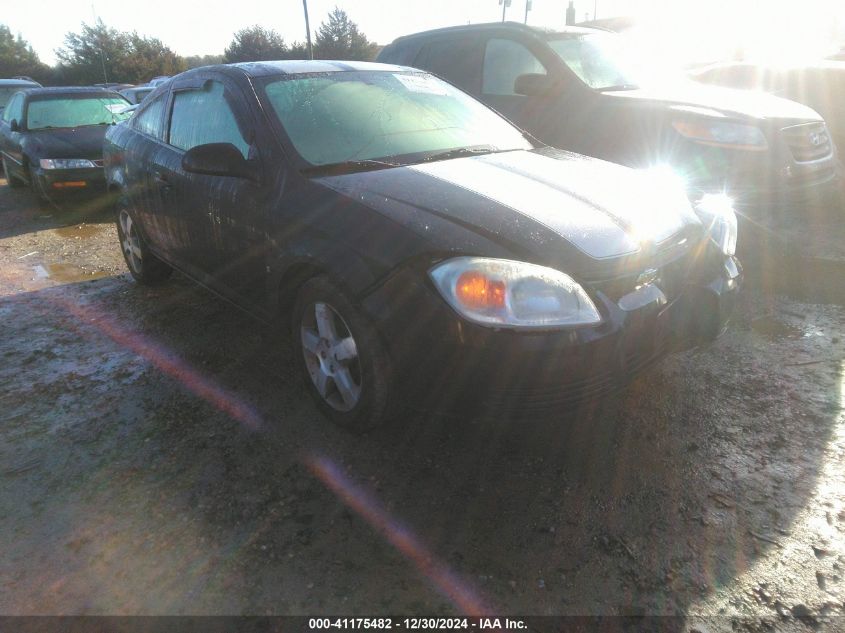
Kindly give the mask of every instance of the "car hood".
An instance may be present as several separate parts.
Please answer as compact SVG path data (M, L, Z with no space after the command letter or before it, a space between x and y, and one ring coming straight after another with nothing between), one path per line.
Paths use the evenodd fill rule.
M71 128L61 128L27 131L25 135L26 153L35 158L69 158L102 159L102 148L105 135L110 126L105 125Z
M680 186L668 180L662 181L631 169L559 150L543 150L505 152L317 179L320 183L369 206L400 222L410 209L449 221L504 247L515 256L527 257L540 263L564 263L590 277L591 264L648 256L668 243L675 244L686 228L701 226ZM426 235L436 243L438 235Z
M622 100L633 100L664 103L670 108L678 108L684 111L699 112L713 116L726 116L759 120L822 121L821 116L812 109L804 105L762 92L735 89L705 85L691 81L682 81L653 87L630 90L610 91L603 94Z

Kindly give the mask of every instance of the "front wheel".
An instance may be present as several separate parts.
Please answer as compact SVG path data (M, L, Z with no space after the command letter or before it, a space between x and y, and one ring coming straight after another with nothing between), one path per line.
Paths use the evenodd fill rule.
M353 305L343 292L326 277L320 276L306 282L300 290L294 310L291 329L295 349L299 348L300 365L313 397L324 414L340 426L358 432L373 428L385 422L390 410L391 399L392 375L389 359L375 329Z
M2 163L3 171L4 171L8 186L11 188L22 188L26 184L18 178L13 175L9 168L9 165L5 157L2 157Z
M118 209L117 229L123 255L130 272L135 280L143 284L154 284L166 280L172 273L172 268L150 252L139 231L136 223L126 204L121 202Z
M28 177L30 190L35 197L40 207L44 208L50 204L50 199L45 191L42 183L37 174L37 170L36 166L33 162L29 161L27 163L29 166L26 172Z

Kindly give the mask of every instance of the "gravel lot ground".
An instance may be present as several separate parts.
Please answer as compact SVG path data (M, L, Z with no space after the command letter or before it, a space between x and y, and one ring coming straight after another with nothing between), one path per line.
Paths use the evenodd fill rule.
M246 316L180 276L154 289L136 285L126 272L109 217L80 213L80 208L39 208L27 192L12 191L0 180L0 582L0 614L456 614L485 605L500 614L685 615L684 630L845 630L845 308L761 294L749 283L730 331L711 346L669 358L611 402L591 405L558 420L513 423L406 412L383 432L353 437L324 422L306 396L289 355Z

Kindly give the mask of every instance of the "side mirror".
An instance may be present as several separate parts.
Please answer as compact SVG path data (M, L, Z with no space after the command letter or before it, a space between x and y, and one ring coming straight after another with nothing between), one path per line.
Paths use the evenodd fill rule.
M11 133L12 132L19 132L20 130L20 126L17 120L16 119L12 119L9 124Z
M514 86L514 93L526 96L547 96L552 92L553 84L548 75L544 74L529 73L520 75L515 79Z
M182 169L187 172L208 175L254 179L256 175L256 170L251 162L244 158L240 151L232 143L211 143L193 147L185 153L182 159Z

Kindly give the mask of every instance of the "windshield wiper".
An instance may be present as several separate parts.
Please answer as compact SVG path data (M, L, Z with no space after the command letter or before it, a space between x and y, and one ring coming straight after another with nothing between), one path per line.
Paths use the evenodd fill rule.
M639 89L640 86L633 84L618 84L597 89L598 92L623 91L621 90L632 90Z
M331 175L383 169L402 166L398 164L374 159L358 159L322 165L316 165L303 169L302 173L306 175Z
M431 154L418 161L423 163L428 162L432 162L468 156L474 156L498 152L499 150L493 146L481 146L457 148Z

